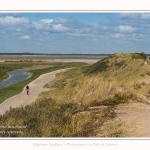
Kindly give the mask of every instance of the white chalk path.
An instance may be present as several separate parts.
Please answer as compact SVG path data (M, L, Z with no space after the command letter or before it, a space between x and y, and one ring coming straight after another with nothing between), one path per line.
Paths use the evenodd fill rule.
M2 103L0 105L0 113L1 115L5 114L6 111L10 109L11 108L9 107L14 108L22 106L25 106L29 104L30 104L35 101L38 96L38 94L42 92L43 90L43 86L53 80L54 80L56 74L67 70L68 69L62 69L60 70L59 70L48 73L41 75L36 79L32 81L32 82L28 84L30 88L29 93L29 95L27 95L27 92L25 86L23 90L20 94L19 94L9 98Z

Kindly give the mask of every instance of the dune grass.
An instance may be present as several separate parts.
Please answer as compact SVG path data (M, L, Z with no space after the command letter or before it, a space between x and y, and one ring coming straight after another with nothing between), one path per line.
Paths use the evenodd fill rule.
M150 91L150 85L138 82L146 75L148 67L144 64L145 60L143 54L115 54L96 63L90 66L74 68L66 72L57 74L57 78L53 81L45 85L45 87L50 89L50 91L44 92L41 94L36 102L29 106L23 107L22 108L12 109L2 116L0 116L0 124L7 125L15 125L26 126L26 128L22 129L22 133L18 134L0 134L0 136L5 137L75 137L123 137L130 136L130 134L122 129L123 122L115 121L116 115L114 111L119 104L128 103L131 101L139 101L139 93L146 94ZM105 66L102 70L103 65L101 64L105 64ZM9 129L3 129L6 131Z

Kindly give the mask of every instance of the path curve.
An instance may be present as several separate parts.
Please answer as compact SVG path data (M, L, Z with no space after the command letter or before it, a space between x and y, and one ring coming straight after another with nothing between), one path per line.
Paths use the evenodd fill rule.
M58 70L48 73L40 75L39 77L28 84L30 88L29 96L28 94L27 96L26 91L25 86L23 90L20 94L19 94L9 98L2 103L0 105L0 114L2 115L11 108L17 108L15 107L25 106L29 104L30 104L35 101L38 96L38 94L42 92L43 90L43 86L53 80L54 80L56 74L67 70L69 69L61 69L59 70Z

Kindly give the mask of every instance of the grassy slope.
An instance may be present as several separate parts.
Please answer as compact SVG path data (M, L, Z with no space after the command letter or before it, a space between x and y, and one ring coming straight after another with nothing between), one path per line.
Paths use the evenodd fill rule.
M137 82L145 75L149 73L146 65L143 65L145 58L143 54L115 54L96 63L90 66L79 68L73 69L67 72L58 74L56 80L46 85L45 87L54 89L50 91L42 93L37 102L31 106L26 106L25 108L21 108L13 109L5 115L0 117L0 124L7 125L9 124L14 125L23 125L28 127L22 130L24 132L21 134L1 134L1 136L12 136L35 137L118 137L129 136L122 130L120 122L115 122L109 125L107 131L103 131L103 125L110 120L113 120L115 117L114 109L121 103L127 103L131 101L135 101L139 100L138 93L147 94L150 90L150 85Z

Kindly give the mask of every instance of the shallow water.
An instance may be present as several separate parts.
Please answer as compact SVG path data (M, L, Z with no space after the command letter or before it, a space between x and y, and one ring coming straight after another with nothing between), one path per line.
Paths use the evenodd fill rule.
M31 76L29 73L28 75L26 70L15 70L13 71L8 72L9 76L8 78L0 82L0 87L4 87L8 85L13 84L26 80L30 78Z

